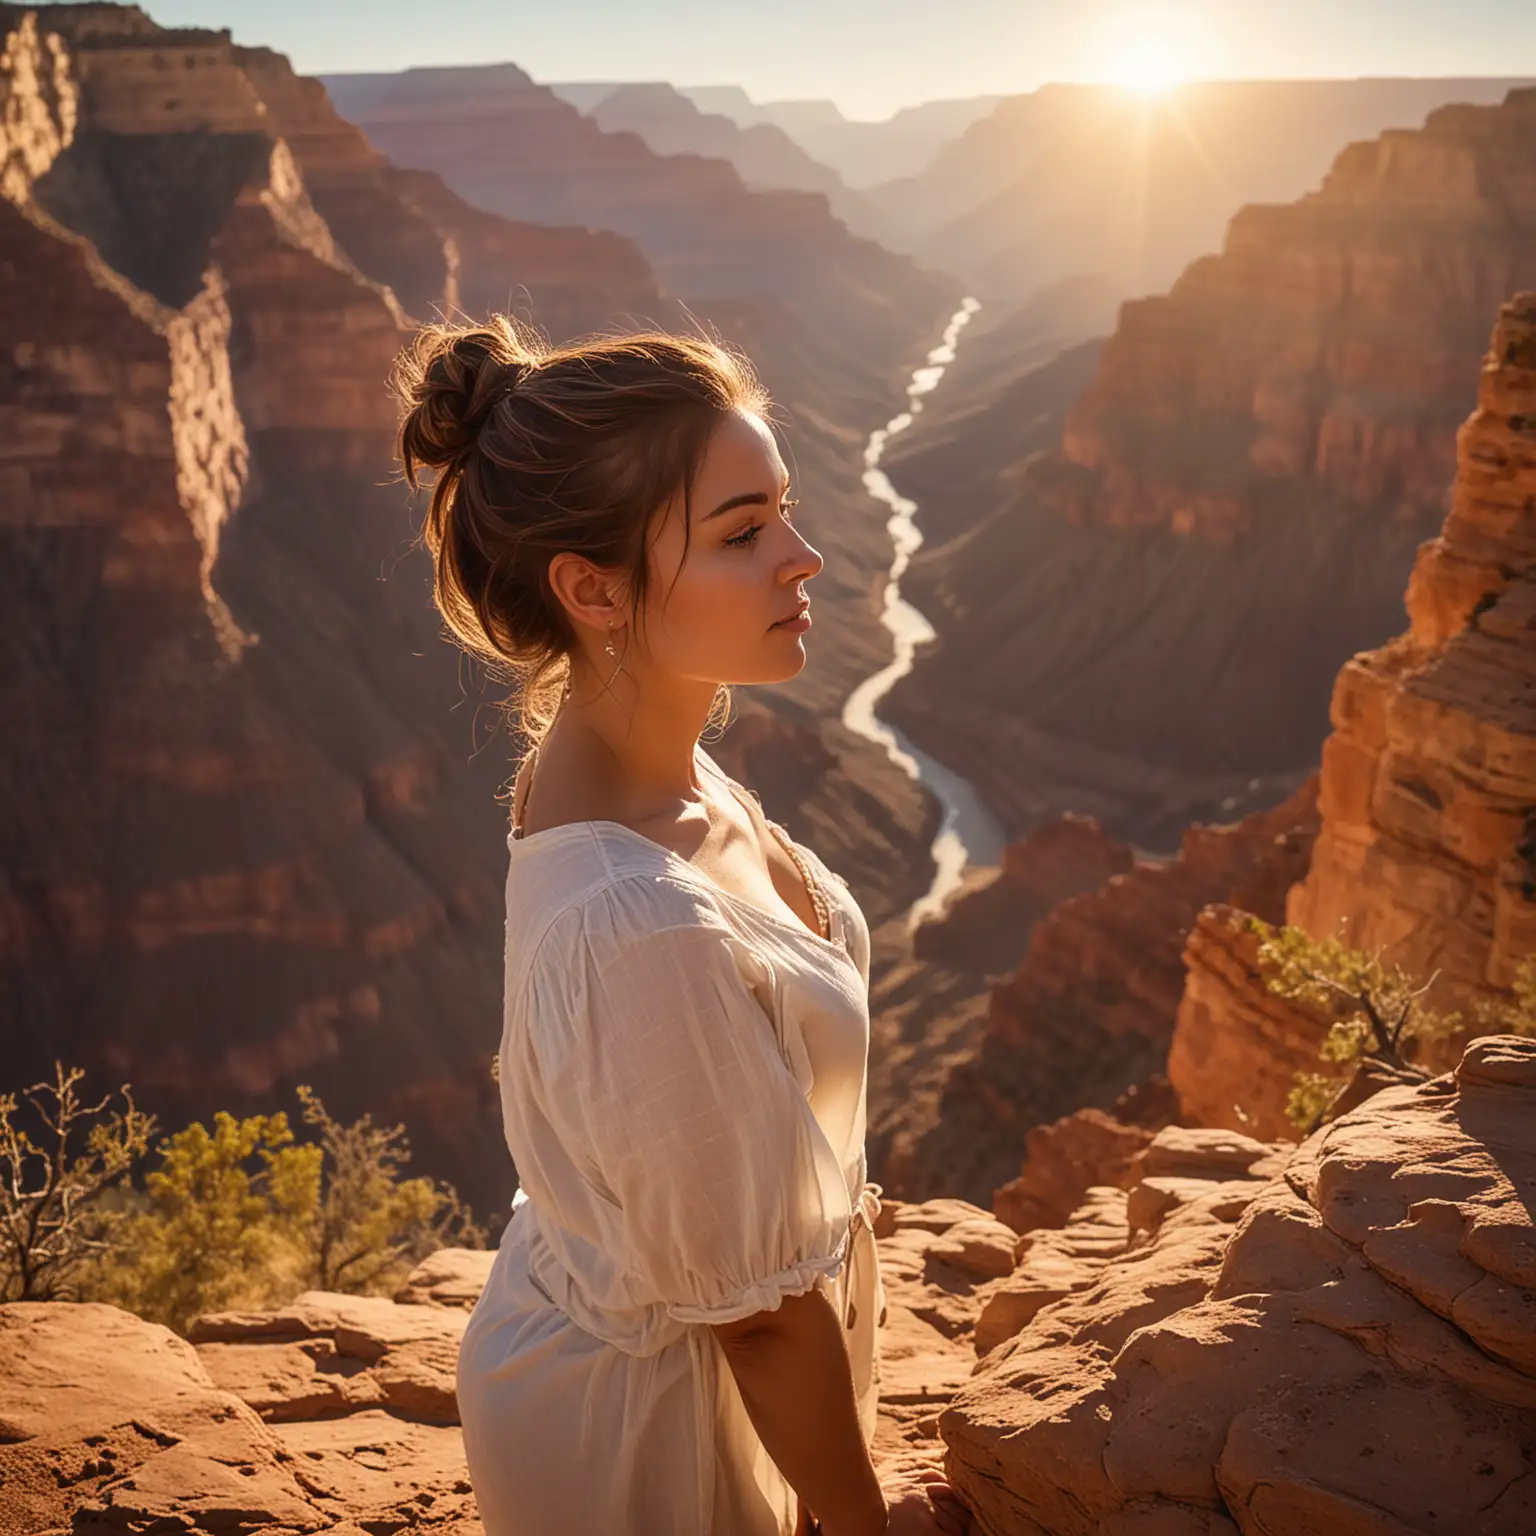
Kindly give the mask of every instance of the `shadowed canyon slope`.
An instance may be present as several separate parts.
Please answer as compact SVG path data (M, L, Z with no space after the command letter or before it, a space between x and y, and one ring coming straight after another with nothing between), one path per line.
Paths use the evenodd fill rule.
M1095 381L1067 414L1058 447L998 470L989 492L970 481L973 511L936 503L942 537L915 557L905 588L943 638L893 690L888 714L922 745L971 778L1012 832L1065 808L1096 813L1115 834L1167 847L1185 824L1272 802L1311 770L1326 727L1328 689L1341 662L1398 628L1403 584L1417 543L1439 526L1454 466L1454 433L1472 393L1491 306L1536 276L1536 92L1523 91L1496 107L1443 107L1420 132L1393 132L1344 152L1320 190L1291 205L1247 208L1233 220L1223 253L1195 262L1166 296L1128 303L1101 356ZM909 461L928 499L948 472L963 485L974 471L969 439L1003 432L982 409L970 429L936 434L926 463L918 425Z
M395 168L275 53L234 47L226 33L160 29L133 7L0 8L4 137L0 145L0 326L6 359L0 413L10 448L0 478L0 637L9 660L0 694L11 728L1 760L7 810L0 822L0 1007L13 1034L12 1081L31 1081L57 1054L132 1085L164 1122L274 1108L295 1082L312 1082L337 1114L405 1120L421 1171L450 1176L480 1209L502 1207L512 1186L487 1067L499 1026L505 817L495 798L511 759L432 611L411 508L392 474L395 407L383 386L415 313L500 303L510 282L555 336L675 310L641 251L619 233L511 221L470 205L428 171ZM804 702L756 703L716 750L733 767L747 762L768 806L842 867L874 913L890 913L922 890L933 811L901 772ZM720 307L728 336L773 335L770 381L806 399L853 379L851 412L889 413L881 369L854 359L831 325L816 333L775 298L747 294ZM863 420L811 413L799 463L840 561L880 549L881 523L842 515L838 495L856 507ZM882 651L857 565L825 580L844 583L851 668ZM945 308L934 296L887 345L919 355ZM821 590L829 631L839 602Z
M1290 201L1316 185L1343 146L1391 128L1417 128L1428 112L1446 103L1497 103L1520 80L1356 80L1192 82L1151 100L1112 86L1050 85L1028 95L1007 98L937 154L920 174L870 190L866 199L882 217L888 243L962 275L988 304L1016 302L1064 278L1098 277L1121 298L1163 289L1194 258L1218 247L1227 222L1243 203Z

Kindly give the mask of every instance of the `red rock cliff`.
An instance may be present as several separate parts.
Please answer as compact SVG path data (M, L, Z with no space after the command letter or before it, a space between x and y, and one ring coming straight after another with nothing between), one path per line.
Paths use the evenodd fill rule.
M1460 467L1443 532L1422 547L1409 584L1410 630L1378 650L1357 655L1340 671L1333 697L1333 733L1324 744L1320 794L1321 828L1306 876L1288 894L1286 917L1318 937L1337 935L1435 982L1434 1000L1450 1008L1505 994L1517 967L1536 947L1536 646L1536 297L1527 293L1505 307L1483 365L1477 408L1456 439ZM1315 1060L1317 1022L1265 993L1255 976L1253 942L1215 911L1204 916L1186 955L1190 972L1170 1060L1170 1074L1187 1114L1212 1124L1235 1124L1232 1105L1241 1102L1267 1134L1278 1130L1291 1073Z
M312 1081L337 1112L405 1119L422 1167L454 1178L482 1209L502 1203L511 1183L486 1068L498 1012L504 824L494 798L506 755L475 755L454 653L442 644L391 463L395 412L383 382L409 324L392 282L426 305L562 261L546 322L591 324L659 291L639 253L619 236L525 228L467 209L441 187L407 201L387 164L274 54L234 48L226 34L161 30L132 7L1 8L0 425L10 446L0 477L0 633L10 661L0 691L11 730L1 757L0 995L19 1046L8 1062L12 1086L41 1074L55 1053L128 1080L169 1125L222 1108L269 1110L296 1081Z

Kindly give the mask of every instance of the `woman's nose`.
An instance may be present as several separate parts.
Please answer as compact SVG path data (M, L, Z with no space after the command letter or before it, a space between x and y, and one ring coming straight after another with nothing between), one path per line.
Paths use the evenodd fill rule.
M790 529L798 547L794 550L790 561L794 580L804 580L814 576L822 570L824 563L823 556L795 529Z

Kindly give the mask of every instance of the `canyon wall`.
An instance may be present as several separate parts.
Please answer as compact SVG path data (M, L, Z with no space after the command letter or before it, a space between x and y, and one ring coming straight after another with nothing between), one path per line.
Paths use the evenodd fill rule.
M958 534L916 556L905 587L942 636L891 695L890 718L976 784L1014 834L1056 810L1091 810L1117 835L1166 848L1182 822L1237 814L1288 793L1314 762L1327 726L1327 699L1340 664L1398 628L1403 583L1418 543L1439 526L1454 467L1454 432L1474 383L1490 307L1536 278L1536 91L1513 92L1500 107L1443 107L1418 131L1393 132L1343 152L1321 189L1292 205L1244 209L1232 222L1223 254L1196 261L1167 295L1125 305L1092 384L1068 413L1057 448L1001 468ZM925 484L966 459L968 438L989 432L987 415L935 442Z
M1353 657L1340 671L1333 695L1333 732L1323 746L1320 797L1321 827L1306 875L1288 893L1286 919L1319 938L1338 937L1432 983L1429 1003L1451 1010L1506 996L1520 966L1536 949L1536 645L1536 295L1525 294L1505 306L1483 364L1477 407L1456 438L1460 466L1443 530L1421 548L1408 585L1409 630L1385 646ZM1189 978L1168 1067L1185 1113L1204 1123L1235 1126L1232 1105L1239 1098L1264 1133L1276 1133L1293 1072L1314 1066L1320 1026L1307 1012L1268 994L1256 976L1254 942L1230 913L1204 913L1187 952Z
M835 170L810 156L777 124L765 121L742 126L723 113L704 111L683 92L664 82L634 82L584 87L551 86L555 94L575 105L608 132L633 132L659 155L691 154L727 160L736 168L747 188L809 191L825 196L835 216L857 233L875 235L874 220L862 197L845 185ZM574 92L600 93L596 100L584 103Z

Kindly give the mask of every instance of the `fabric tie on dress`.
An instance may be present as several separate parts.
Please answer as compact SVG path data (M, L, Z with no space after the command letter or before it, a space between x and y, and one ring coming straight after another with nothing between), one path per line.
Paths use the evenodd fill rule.
M870 1244L875 1242L874 1223L881 1209L880 1196L883 1192L883 1185L866 1179L852 1213L846 1290L847 1304L845 1315L845 1326L849 1331L855 1327L857 1319L853 1267L859 1248L858 1228L861 1224L867 1231Z

